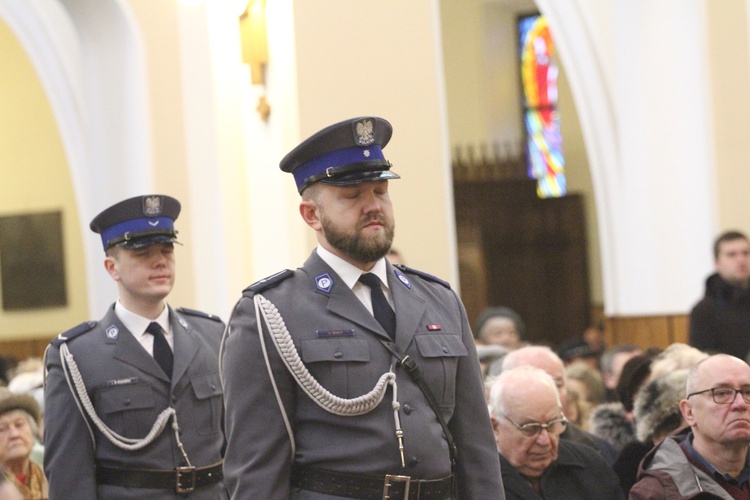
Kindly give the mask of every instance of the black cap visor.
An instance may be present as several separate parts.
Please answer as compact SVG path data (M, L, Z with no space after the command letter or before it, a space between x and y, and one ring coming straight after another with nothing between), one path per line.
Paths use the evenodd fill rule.
M110 241L107 248L115 246L128 249L138 249L147 247L155 244L172 243L178 243L176 231L169 233L151 233L135 235L127 235L125 237Z
M313 180L309 179L299 191L301 193L308 187L316 182L319 182L335 186L351 186L367 182L371 182L385 180L398 179L402 178L397 174L389 170L373 170L369 171L358 171L336 175L332 177L325 177L321 179Z

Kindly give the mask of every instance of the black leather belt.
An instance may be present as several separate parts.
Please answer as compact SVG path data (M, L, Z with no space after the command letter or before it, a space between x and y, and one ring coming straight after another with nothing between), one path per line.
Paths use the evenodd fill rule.
M123 469L97 466L96 475L97 483L102 484L127 487L159 489L166 489L173 490L178 493L188 493L192 491L218 482L223 479L222 461L213 465L201 468L187 467L179 467L170 471L161 470Z
M434 480L421 480L399 475L387 475L379 477L346 473L341 473L307 467L293 467L291 477L291 486L305 490L330 495L367 500L383 499L396 500L416 500L420 499L443 500L452 498L453 484L453 475Z

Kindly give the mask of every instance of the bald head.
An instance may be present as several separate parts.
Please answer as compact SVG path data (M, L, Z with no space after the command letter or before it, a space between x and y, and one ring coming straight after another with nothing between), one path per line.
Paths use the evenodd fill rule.
M520 407L524 408L540 398L553 402L556 408L562 407L554 380L544 371L533 366L523 365L503 371L498 377L493 380L490 391L490 411L493 417L508 414L513 408Z
M730 355L724 354L718 354L710 356L695 364L690 368L686 386L686 395L712 387L723 380L722 374L732 371L746 372L750 373L750 368L745 361Z
M566 405L567 393L565 383L565 368L563 363L557 354L548 347L544 346L527 346L508 353L503 360L502 369L503 372L521 366L531 366L542 370L552 377L559 392L563 405Z

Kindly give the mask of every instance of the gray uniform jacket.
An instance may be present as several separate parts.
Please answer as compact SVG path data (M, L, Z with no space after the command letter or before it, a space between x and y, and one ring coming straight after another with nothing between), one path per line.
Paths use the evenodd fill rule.
M372 475L399 474L418 479L438 479L451 474L449 452L440 424L417 385L400 365L395 369L401 424L403 429L406 467L402 469L395 429L391 388L374 411L360 416L340 416L327 412L303 392L289 373L264 328L264 336L274 378L290 422L296 444L296 455L292 458L290 441L266 366L258 334L253 296L257 291L277 306L304 364L321 385L336 396L349 399L369 393L395 360L378 339L388 339L386 332L342 280L314 251L302 268L265 281L247 288L233 311L222 349L222 372L225 394L227 445L224 472L231 496L238 499L328 498L323 495L299 491L289 485L291 463L333 471ZM422 366L425 377L439 403L458 448L456 472L459 498L504 499L498 456L482 388L474 343L463 306L453 291L439 280L401 266L398 270L388 263L389 284L397 318L396 346Z
M170 405L175 408L180 429L180 438L193 467L205 467L221 461L224 442L222 423L222 391L218 369L218 352L224 325L220 320L192 311L170 309L169 315L174 338L174 369L171 383L154 359L118 319L112 306L101 321L81 325L63 336L72 338L66 342L80 371L88 393L97 413L110 429L124 437L140 439L146 436L160 413ZM165 429L151 444L137 451L122 450L111 443L99 430L95 431L96 445L92 445L89 430L69 388L62 368L59 349L53 342L46 353L44 469L50 485L50 499L171 499L176 498L207 499L228 498L222 482L196 490L189 495L179 496L173 491L96 484L96 466L158 470L169 470L186 465L176 442L171 419Z

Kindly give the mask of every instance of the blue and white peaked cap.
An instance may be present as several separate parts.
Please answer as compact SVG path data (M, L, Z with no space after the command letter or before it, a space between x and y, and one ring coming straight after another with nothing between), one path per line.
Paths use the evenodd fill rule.
M392 135L392 126L387 120L377 117L360 117L343 121L329 126L311 136L296 147L281 160L280 167L282 171L291 173L294 177L299 193L314 183L319 182L339 186L345 186L374 181L401 178L398 174L391 171L391 163L385 159L382 150L388 143Z
M104 210L91 221L90 226L91 230L101 235L102 243L105 250L114 246L118 246L130 249L136 249L159 243L174 243L177 239L177 232L174 228L174 221L179 215L181 208L179 201L166 195L153 194L130 198L120 202Z

